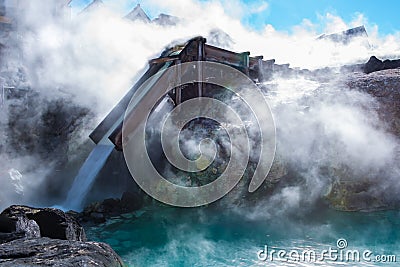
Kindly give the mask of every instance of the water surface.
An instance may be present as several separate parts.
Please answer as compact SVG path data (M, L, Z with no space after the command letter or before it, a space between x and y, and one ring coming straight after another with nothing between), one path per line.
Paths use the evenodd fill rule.
M398 266L396 262L378 262L376 255L387 261L400 260L400 229L399 225L400 213L396 211L365 213L348 213L330 210L319 211L302 216L281 216L274 218L266 218L261 215L257 218L246 216L246 210L223 210L214 207L190 209L167 207L154 207L112 219L101 225L86 228L89 239L106 242L112 246L128 266L339 266ZM279 258L276 254L261 261L257 253L268 245L268 252L282 250L294 257L298 252L300 258ZM322 258L323 250L338 250L336 257L330 258L325 254ZM347 255L350 250L360 252L360 260ZM315 251L315 258L300 257L306 251ZM371 261L363 260L362 253L370 251L365 258ZM348 245L342 248L344 240Z

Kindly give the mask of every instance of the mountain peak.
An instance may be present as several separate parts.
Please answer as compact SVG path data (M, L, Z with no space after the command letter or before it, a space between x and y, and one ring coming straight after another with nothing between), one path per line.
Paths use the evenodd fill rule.
M162 13L158 15L158 17L153 20L154 23L165 26L173 26L178 24L179 22L179 18L177 17Z
M81 13L94 11L95 10L99 8L104 6L104 2L101 0L93 0L90 4L81 11Z
M136 4L138 5L129 13L124 17L133 21L138 20L148 23L150 22L150 18L148 16L141 7L140 4Z

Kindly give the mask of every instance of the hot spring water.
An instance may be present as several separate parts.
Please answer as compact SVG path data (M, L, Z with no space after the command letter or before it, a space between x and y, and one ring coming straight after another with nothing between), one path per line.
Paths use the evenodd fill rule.
M226 201L199 208L178 208L156 204L146 207L139 211L113 218L103 224L87 227L88 238L109 243L129 266L345 266L397 266L396 262L400 260L400 213L396 211L383 211L367 213L359 212L340 212L327 207L317 208L319 199L327 189L326 177L318 173L318 169L329 164L347 163L351 168L364 162L366 153L372 149L368 144L378 142L384 148L387 143L373 139L376 134L374 128L367 125L358 109L360 103L368 103L369 97L359 94L340 92L322 87L318 82L298 78L294 79L276 80L268 85L272 89L267 93L277 124L278 153L290 164L299 170L306 182L301 185L294 184L280 191L267 200L263 199L256 203L244 205L235 205ZM369 140L366 144L358 143L351 139L355 132L359 138ZM348 148L355 148L358 152L354 154ZM343 157L334 158L339 151ZM395 170L398 165L388 165ZM382 149L384 154L392 151ZM329 128L336 124L334 129Z
M399 225L400 213L396 212L358 213L346 213L328 210L300 218L291 219L286 216L267 219L263 218L263 214L259 214L258 218L250 219L242 213L238 215L237 211L228 209L224 211L216 210L212 208L184 209L169 207L159 207L149 209L133 214L111 220L104 224L89 228L87 232L88 238L109 243L129 266L397 266L397 263L379 262L377 257L390 261L395 256L397 261L400 260L400 229ZM315 251L315 257L296 260L279 259L276 253L264 260L262 253L260 261L258 254L260 250L265 250L266 245L270 254L272 250L277 251L281 250L300 255L306 251ZM345 257L351 251L359 251L360 260ZM339 251L330 258L327 253L323 261L319 261L324 251ZM338 248L337 241L342 242L347 241L347 246L342 249ZM363 261L362 254L368 251L372 253L367 255ZM340 259L340 250L344 256Z

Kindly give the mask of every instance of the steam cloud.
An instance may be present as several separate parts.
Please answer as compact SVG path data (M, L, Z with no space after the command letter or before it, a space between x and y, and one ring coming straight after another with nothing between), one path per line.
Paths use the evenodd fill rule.
M9 73L8 79L38 89L43 101L68 100L76 106L91 109L95 119L79 124L73 147L79 146L90 129L99 122L140 76L146 66L147 60L156 56L167 45L201 35L208 37L210 43L236 51L251 51L252 55L262 55L266 58L275 58L278 64L289 63L294 67L311 68L342 65L357 62L364 62L372 55L383 57L397 57L400 50L399 34L383 36L379 34L378 27L372 24L362 15L347 23L339 17L329 14L319 17L326 33L338 32L354 26L366 25L371 46L365 46L364 40L356 40L347 45L339 45L328 40L316 40L317 27L306 19L299 25L294 26L291 32L281 32L268 25L260 31L251 30L239 21L246 9L256 12L269 7L265 2L260 8L238 4L236 10L227 10L224 6L224 1L193 1L151 0L147 5L151 9L156 7L181 19L176 26L166 26L123 19L115 7L127 6L127 1L113 1L113 5L86 13L76 14L70 19L52 16L52 2L34 1L18 18L18 28L9 39L14 45L1 59L3 72ZM289 80L277 77L265 87L272 88L267 94L276 120L278 135L278 155L304 178L305 184L286 187L272 197L269 206L279 204L290 209L316 199L327 188L329 175L320 174L324 166L339 167L345 165L357 176L384 177L378 193L393 186L399 171L394 156L398 147L397 140L383 130L375 112L368 107L376 105L374 99L362 93L342 90L340 83L322 84L318 81L300 77ZM45 161L37 155L16 156L6 148L8 118L2 113L1 122L2 148L0 157L3 162L1 172L0 207L15 203L35 204L47 173L54 169L52 161ZM268 211L257 206L249 216L268 216ZM23 82L18 76L21 69L26 74ZM80 152L72 149L71 154ZM33 110L41 115L43 111Z

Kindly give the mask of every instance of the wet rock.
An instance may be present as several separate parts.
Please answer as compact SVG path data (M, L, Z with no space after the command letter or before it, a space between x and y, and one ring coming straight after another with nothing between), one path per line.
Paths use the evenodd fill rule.
M16 231L16 224L15 220L13 220L8 217L4 215L0 214L0 232L3 233L11 233Z
M72 267L95 267L103 266L106 267L120 267L125 266L120 258L112 249L109 245L103 243L93 242L70 241L46 238L36 238L34 239L21 239L2 244L0 244L0 265L6 267L22 266L26 267L33 266L49 266Z
M42 209L14 205L4 210L1 214L6 217L17 222L16 224L17 232L25 232L26 236L31 238L40 236L58 239L78 241L85 241L86 237L83 228L76 219L66 214L60 210L52 208L40 208Z
M24 233L24 236L27 238L36 238L41 237L40 229L38 225L35 220L30 220L26 217L22 216L19 216L16 225L16 232L20 233Z
M19 206L15 205L8 208L3 211L0 216L0 266L60 266L64 267L86 266L84 267L96 266L113 267L124 266L119 256L107 244L94 242L86 242L85 232L76 219L60 210L51 208L33 208L25 206Z
M102 223L106 221L105 215L103 213L93 212L88 216L90 216L90 220L97 223Z
M326 197L330 203L331 207L338 210L345 211L369 211L384 210L390 208L390 204L386 203L384 199L374 195L370 190L374 187L373 183L366 181L340 181L333 184L329 192Z
M95 202L87 206L82 213L75 215L78 220L84 222L89 222L100 223L104 222L109 218L134 211L140 209L143 205L143 200L142 196L138 193L134 192L124 192L121 199L111 198L105 200L101 202Z
M376 111L377 117L377 126L389 133L395 138L400 138L400 69L390 69L375 71L379 69L397 67L396 62L386 60L385 67L383 62L373 57L370 60L366 65L369 74L358 72L349 74L347 79L346 84L351 90L356 90L371 95L374 99L367 108ZM346 171L344 167L340 167L333 172L334 181L326 198L331 206L336 209L346 211L371 211L398 208L399 204L398 199L393 196L397 194L389 189L382 190L383 184L378 175L384 175L384 169L377 173L363 173L360 175Z
M288 169L287 165L280 156L276 156L274 160L270 170L267 176L266 181L271 184L274 184L278 182L285 176L288 174Z
M22 232L17 233L16 230L17 230L16 221L11 219L4 215L0 215L0 244L2 243L9 242L9 241L25 237L25 233L20 233Z
M116 199L110 198L109 199L105 199L102 203L101 207L103 211L104 212L109 213L118 212L118 211L120 208L120 199Z
M28 219L27 217L22 214L17 215L8 217L7 215L1 214L0 217L0 243L8 242L12 240L25 237L28 238L35 238L40 237L40 229L37 223L33 220Z
M121 210L124 212L129 212L137 210L141 208L143 204L143 200L141 196L137 193L129 192L124 192L121 198L120 204L121 206Z
M32 215L31 218L35 220L40 226L42 236L53 238L71 240L78 240L83 241L85 240L84 233L83 229L78 222L61 211L56 209L45 209Z
M25 237L25 233L21 232L4 233L0 232L0 244L6 243L14 240L21 239Z

